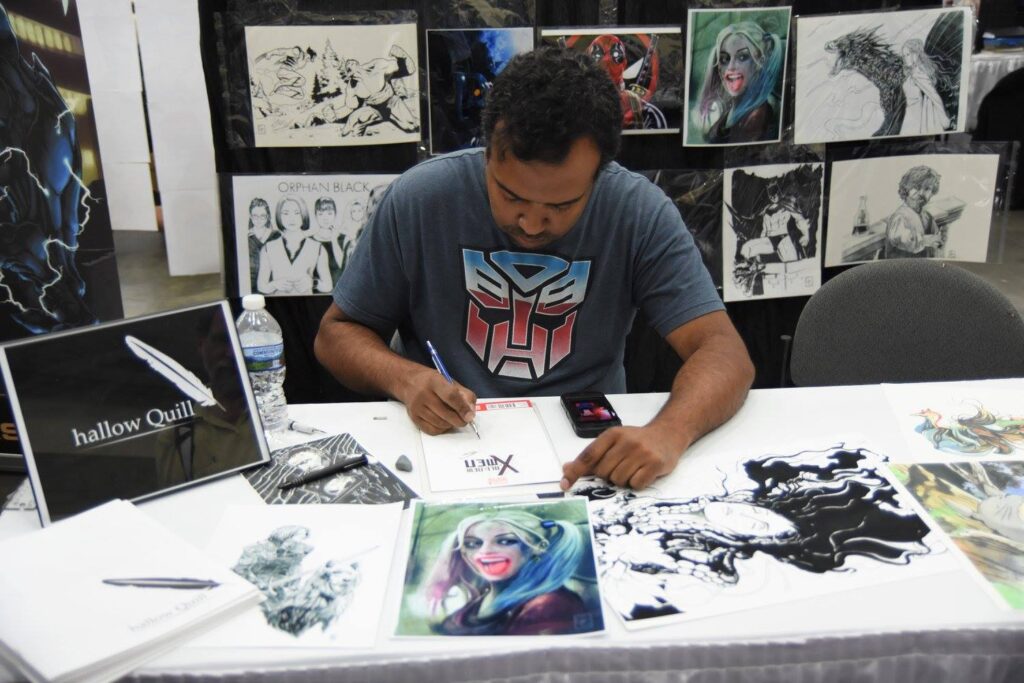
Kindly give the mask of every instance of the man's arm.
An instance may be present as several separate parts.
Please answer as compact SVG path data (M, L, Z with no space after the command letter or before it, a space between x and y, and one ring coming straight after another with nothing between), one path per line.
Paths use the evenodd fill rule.
M314 352L319 362L341 382L353 390L363 393L387 395L405 404L409 416L422 431L432 435L464 426L474 419L476 395L471 391L457 384L449 384L439 372L418 363L411 361L392 351L375 331L351 318L333 302L323 316L314 344Z
M665 339L684 361L674 380L668 401L654 418L644 427L617 427L604 432L575 459L563 466L562 489L568 490L581 475L596 475L617 485L641 489L650 485L656 478L672 471L682 455L695 441L727 420L740 408L753 381L754 369L744 344L724 311L716 311L687 322L670 333Z

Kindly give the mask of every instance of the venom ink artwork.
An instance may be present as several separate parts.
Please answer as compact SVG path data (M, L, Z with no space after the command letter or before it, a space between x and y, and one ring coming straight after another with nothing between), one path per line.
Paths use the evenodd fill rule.
M783 566L813 575L832 576L825 591L839 589L846 577L866 568L888 565L903 566L932 551L924 541L929 528L898 500L896 490L875 468L878 457L864 449L839 447L816 451L758 457L742 462L733 476L721 471L720 490L682 499L652 498L625 492L590 504L604 595L627 622L651 618L728 609L720 604L734 593L742 593L745 601L776 602L809 592L808 580L790 582L789 594L756 592L767 573L778 572ZM745 483L741 487L734 482L738 473Z

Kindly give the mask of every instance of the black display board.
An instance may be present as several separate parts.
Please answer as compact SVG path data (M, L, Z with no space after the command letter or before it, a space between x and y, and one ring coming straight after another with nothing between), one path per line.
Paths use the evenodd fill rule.
M240 28L247 24L300 24L304 22L353 22L354 13L373 12L387 22L413 11L418 21L422 117L426 118L425 30L429 28L472 28L509 26L564 27L607 24L623 26L652 25L680 26L685 33L688 8L733 7L731 2L668 0L487 0L471 3L448 0L347 1L329 0L199 0L202 53L211 105L218 171L223 174L222 191L230 187L229 173L400 173L428 156L427 125L420 143L354 147L257 149L246 144L247 117L241 104L247 97L244 44ZM792 148L792 111L788 107L783 117L783 142L740 149L684 148L678 135L624 136L618 162L636 171L716 169L802 158L826 161L825 147ZM268 308L284 327L289 370L285 388L290 402L356 400L363 398L339 386L313 358L312 345L321 315L330 303L329 296L268 299ZM726 309L747 345L757 370L756 387L778 386L783 380L787 335L791 335L808 296L783 299L730 303ZM668 390L680 360L639 316L625 348L627 387L631 392ZM793 6L793 16L918 7L935 7L938 2L871 0L798 0L791 2L751 0L742 6ZM230 202L223 201L226 254L232 252L234 238ZM226 264L228 292L238 282L234 265ZM793 62L790 58L786 97L791 101ZM841 269L824 269L823 282L836 275Z

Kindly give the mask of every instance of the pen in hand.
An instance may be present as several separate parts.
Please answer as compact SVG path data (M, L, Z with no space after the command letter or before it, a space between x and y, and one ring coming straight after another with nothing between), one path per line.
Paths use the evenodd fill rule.
M437 370L445 379L450 384L454 384L454 381L448 372L436 350L430 341L426 339L426 345L431 358L432 362ZM479 440L481 438L477 427L474 422L470 421L469 424Z
M364 454L350 459L346 460L306 473L288 481L281 483L278 487L279 490L286 490L309 483L368 464L368 457Z

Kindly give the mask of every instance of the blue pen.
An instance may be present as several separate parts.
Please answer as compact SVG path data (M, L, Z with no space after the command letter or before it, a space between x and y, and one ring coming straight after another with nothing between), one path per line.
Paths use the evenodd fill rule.
M436 350L430 341L426 340L426 345L434 366L437 370L451 385L455 383L442 361ZM473 421L469 423L477 437L481 438L477 427Z

